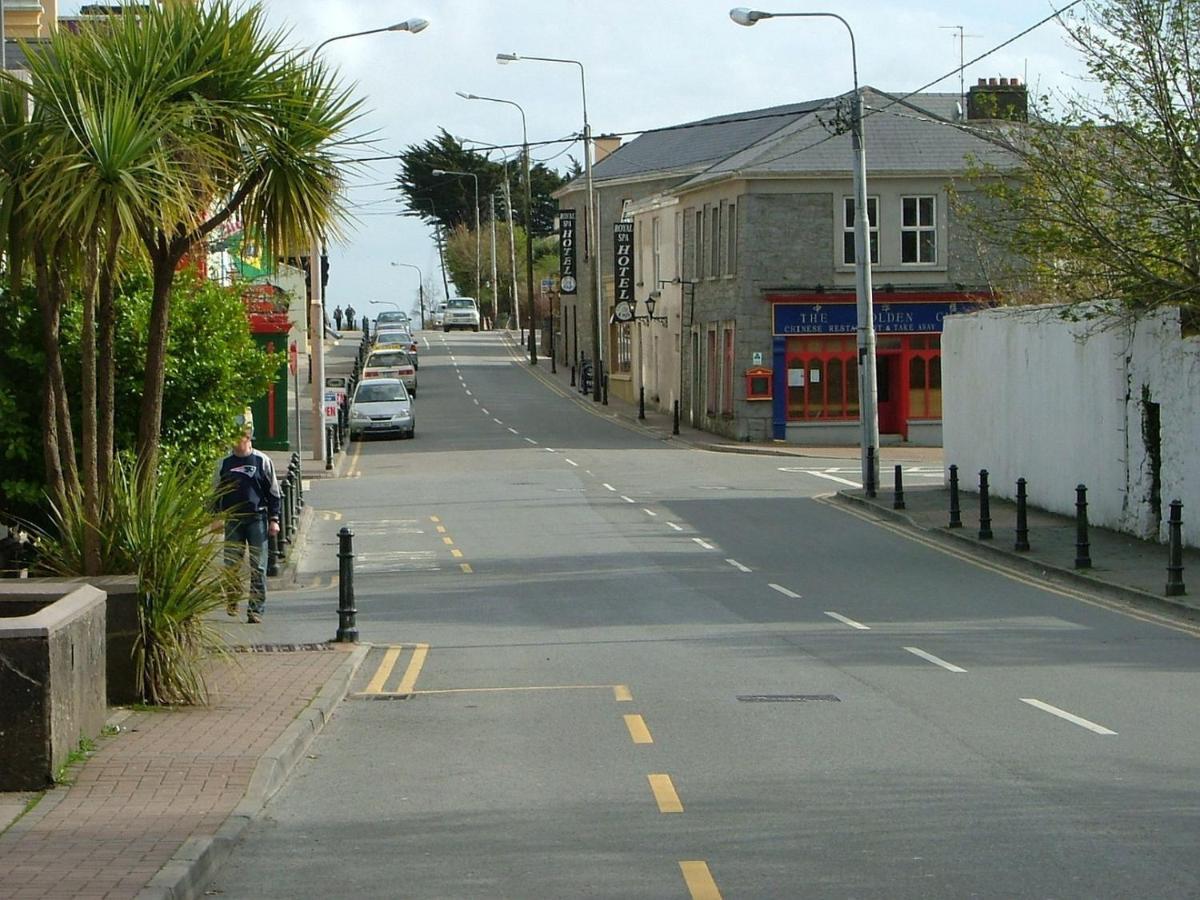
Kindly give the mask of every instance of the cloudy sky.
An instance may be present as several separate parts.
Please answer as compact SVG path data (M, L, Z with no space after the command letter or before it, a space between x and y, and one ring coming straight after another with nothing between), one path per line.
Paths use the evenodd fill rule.
M494 61L496 52L578 59L586 67L588 114L594 132L630 133L701 118L837 94L851 87L849 44L843 27L832 19L774 19L743 29L729 19L730 0L641 0L620 3L577 0L263 0L273 22L290 30L295 45L307 48L336 35L385 26L418 15L431 23L421 34L386 33L333 42L322 53L358 91L369 111L359 125L376 141L370 156L395 153L435 135L441 126L459 138L497 144L520 143L520 115L510 106L459 99L455 90L517 101L526 112L530 142L560 139L581 131L582 109L577 67L528 61L501 66ZM910 91L951 72L934 90L958 90L959 26L963 26L967 61L1003 43L1066 4L1024 0L967 4L942 0L843 0L823 6L794 3L757 7L778 12L830 9L843 15L855 30L860 82L893 92ZM359 219L347 241L331 247L329 302L362 310L374 299L414 303L418 273L389 264L394 261L418 265L441 292L432 232L416 219L396 216L393 163L374 163L353 177L346 194ZM1053 21L966 69L967 84L987 76L1025 77L1036 91L1078 87L1081 65ZM534 157L563 170L568 154L582 160L580 144L561 143L535 149ZM80 4L63 1L59 12L70 15Z

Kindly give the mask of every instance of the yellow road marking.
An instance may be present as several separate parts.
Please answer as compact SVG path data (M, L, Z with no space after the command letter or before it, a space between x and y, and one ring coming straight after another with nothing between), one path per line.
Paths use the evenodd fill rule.
M1149 611L1133 609L1122 604L1087 594L1082 591L1055 585L1024 574L1001 564L983 560L966 551L945 545L925 535L910 531L903 526L877 518L865 510L854 509L830 500L831 495L822 495L812 498L817 501L941 553L961 560L979 568L1031 587L1145 622L1157 625L1195 637L1200 637L1200 626L1179 622Z
M463 573L471 574L473 571L472 567L468 563L461 563L460 567Z
M686 885L693 900L721 900L721 895L705 861L701 860L693 860L691 861L680 861L679 865Z
M436 531L441 534L445 534L447 530L445 526L441 525L436 526Z
M448 537L443 537L442 539L444 544L452 546L454 542L452 538Z
M653 740L648 728L645 723L642 716L637 714L629 714L624 716L624 720L632 740L636 744L652 744Z
M378 693L382 691L393 668L402 651L402 646L393 646L388 649L373 677L365 689L365 693Z
M348 471L348 475L355 478L360 477L361 473L357 469L362 448L362 441L356 443L351 458L351 462Z
M429 651L429 644L416 644L412 657L401 682L397 689L397 694L411 694Z
M665 774L648 774L648 779L653 793L661 813L683 813L683 807L669 775Z
M613 685L614 699L617 702L625 702L632 701L632 695L629 687L625 685Z
M430 516L430 521L436 523L440 522L440 518L437 516Z

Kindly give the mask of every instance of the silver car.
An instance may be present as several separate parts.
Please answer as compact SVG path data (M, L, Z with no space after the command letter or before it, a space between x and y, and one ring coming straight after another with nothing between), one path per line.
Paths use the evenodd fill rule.
M415 436L415 413L412 400L402 380L391 378L373 378L358 384L350 405L350 438L355 441L368 434L400 433L402 437L411 438Z

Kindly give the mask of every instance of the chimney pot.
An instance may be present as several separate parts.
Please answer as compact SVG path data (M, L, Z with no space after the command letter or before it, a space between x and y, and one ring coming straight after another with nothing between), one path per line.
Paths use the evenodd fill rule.
M998 85L998 80L994 77L990 77L988 80L988 86L994 87Z
M999 80L999 85L1002 87L1007 87L1009 84L1009 79L1006 77L1001 77Z
M986 78L981 77L977 79L977 86L981 87L986 86L987 82Z

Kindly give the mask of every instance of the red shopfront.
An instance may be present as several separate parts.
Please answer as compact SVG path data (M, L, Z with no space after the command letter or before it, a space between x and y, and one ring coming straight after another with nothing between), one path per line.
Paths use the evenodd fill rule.
M858 442L859 397L856 300L853 294L768 294L773 324L773 434L779 440ZM874 304L879 430L881 435L893 435L906 442L914 430L920 430L925 440L940 430L942 387L940 342L943 316L976 308L982 304L978 296L959 293L888 294L876 294Z

